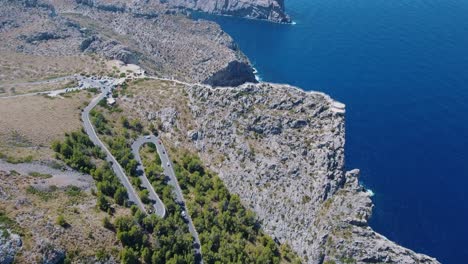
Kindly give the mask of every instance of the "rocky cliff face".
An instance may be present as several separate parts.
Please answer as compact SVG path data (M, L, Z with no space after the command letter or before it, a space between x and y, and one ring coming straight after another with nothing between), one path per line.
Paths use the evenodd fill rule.
M229 15L249 18L269 20L270 21L284 23L290 23L291 21L289 17L285 12L284 4L284 0L257 0L253 1L245 0L201 0L197 1L191 0L168 0L167 4L177 7L181 7L210 13L214 14Z
M368 225L367 220L371 216L372 204L367 191L358 184L358 170L346 172L344 166L344 145L345 141L344 118L344 105L334 101L326 95L314 92L308 93L286 85L259 84L230 89L215 89L197 86L193 87L188 90L192 112L197 126L194 144L211 168L217 172L233 192L238 194L261 218L267 231L282 242L289 242L295 251L309 263L338 262L355 261L359 263L438 263L434 259L413 252L399 246L373 231ZM221 157L218 163L212 162L215 156Z
M254 210L262 221L264 229L281 242L287 242L308 263L438 263L437 260L402 247L390 241L370 228L367 221L371 215L373 205L368 193L358 182L359 170L345 171L344 165L345 121L344 116L345 110L344 105L321 93L315 92L306 92L290 86L261 83L244 85L236 88L213 88L199 85L188 87L180 94L186 94L186 109L172 99L165 100L148 94L125 99L124 107L131 112L136 111L142 119L161 124L163 138L177 146L189 146L200 155L209 168L218 173L231 191L238 194L246 205ZM171 111L171 116L162 114Z

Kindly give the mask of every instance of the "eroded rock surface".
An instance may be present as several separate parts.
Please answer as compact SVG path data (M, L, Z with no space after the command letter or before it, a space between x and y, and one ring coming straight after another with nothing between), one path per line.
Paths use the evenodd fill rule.
M266 231L281 242L287 242L308 263L323 263L328 260L337 263L439 263L435 259L412 251L396 244L375 232L368 225L368 220L371 215L373 205L368 193L358 182L359 170L345 171L344 160L345 128L345 106L322 93L302 91L289 85L262 84L247 84L234 88L215 88L199 85L185 88L187 111L180 106L182 101L174 102L172 97L166 101L160 96L156 98L149 95L126 98L122 103L126 109L137 112L143 120L149 112L159 113L158 104L163 104L165 108L177 109L178 113L173 115L172 123L165 123L162 138L178 147L189 146L200 155L209 168L218 173L231 191L240 195L243 203L254 210L261 220ZM158 123L158 115L154 115L150 122Z
M217 172L233 192L238 194L257 214L263 222L265 230L281 241L290 243L293 249L309 263L320 263L329 259L340 263L346 260L364 263L437 263L436 260L401 247L373 231L368 225L367 221L371 214L373 204L368 193L358 182L358 169L346 173L344 165L345 122L344 115L344 106L322 93L304 91L285 85L260 84L243 86L231 89L216 89L199 86L189 88L190 105L199 135L193 143L211 168ZM212 162L215 156L220 156L219 162Z
M22 245L22 241L19 235L13 233L9 230L4 228L5 227L0 226L0 264L9 264L14 262L15 256L19 250L20 250Z
M239 85L246 82L256 82L251 64L238 48L230 36L224 33L217 24L206 21L194 21L164 5L149 3L146 9L138 1L128 4L123 1L64 1L46 0L29 2L0 0L0 36L3 40L0 51L46 56L64 56L96 53L108 59L117 59L126 63L139 64L150 74L170 78L174 78L193 83L204 83L219 86Z
M289 23L291 21L289 17L285 12L284 4L284 0L256 0L252 1L244 0L202 0L198 1L188 0L167 0L168 4L178 7L182 7L205 12L216 14L229 15L249 18L269 20L275 22Z

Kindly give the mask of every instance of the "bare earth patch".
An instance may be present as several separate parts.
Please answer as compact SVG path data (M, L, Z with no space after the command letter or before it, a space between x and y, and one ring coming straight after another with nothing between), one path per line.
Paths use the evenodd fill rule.
M81 55L71 56L42 56L5 51L0 51L0 83L1 85L43 80L76 74L103 74L107 73L106 61L96 56Z
M80 113L80 109L90 100L88 92L80 92L68 97L60 98L50 98L43 96L34 96L11 98L0 98L0 152L7 156L22 157L32 155L34 159L48 159L52 157L52 152L50 149L50 145L53 140L64 138L64 133L81 129Z

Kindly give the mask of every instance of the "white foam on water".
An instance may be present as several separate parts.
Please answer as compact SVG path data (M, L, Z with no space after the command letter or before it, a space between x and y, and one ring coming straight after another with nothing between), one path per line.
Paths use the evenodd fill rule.
M261 76L258 74L258 70L254 67L252 67L253 71L254 76L255 74L255 79L259 82L263 81L262 80Z
M372 197L376 194L370 189L367 189L366 192L370 195L368 196Z

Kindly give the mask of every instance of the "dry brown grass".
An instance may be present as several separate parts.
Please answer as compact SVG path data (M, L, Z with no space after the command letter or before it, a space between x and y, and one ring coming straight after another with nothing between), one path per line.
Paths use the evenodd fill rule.
M107 214L96 209L96 198L88 192L83 191L77 196L71 196L64 190L49 190L50 199L45 200L39 195L27 191L28 187L37 179L27 175L9 175L0 171L0 187L8 194L7 198L1 200L0 209L11 219L17 222L22 230L23 249L14 262L19 263L34 263L41 254L39 245L46 242L66 250L68 255L76 255L75 260L94 256L97 250L102 249L116 257L116 253L121 247L113 231L105 229L102 224L102 220ZM63 215L68 225L64 228L56 224L56 219L59 215ZM129 214L129 209L118 208L116 215Z
M0 85L37 81L40 80L45 80L58 77L82 73L87 74L106 74L108 69L104 60L96 56L81 55L79 56L62 56L58 57L52 56L41 56L4 51L0 53Z
M67 79L69 80L52 81L49 83L36 83L32 82L8 84L0 85L0 96L4 97L29 93L33 93L46 91L57 90L68 88L76 87L79 83L75 80Z
M140 79L129 83L126 94L130 97L128 99L120 100L120 105L127 114L140 119L145 125L149 125L149 122L145 113L150 112L156 112L166 108L172 108L176 110L178 114L176 122L176 126L181 135L186 135L187 132L195 127L192 115L188 106L188 98L184 86L170 81L152 80L144 80ZM158 125L159 119L151 121L154 125Z
M90 99L90 94L84 91L65 98L50 98L43 96L32 96L0 99L0 151L6 155L16 157L24 157L30 155L35 159L47 159L51 158L53 153L50 149L50 145L53 140L64 138L64 133L81 129L82 126L80 118L81 109Z

